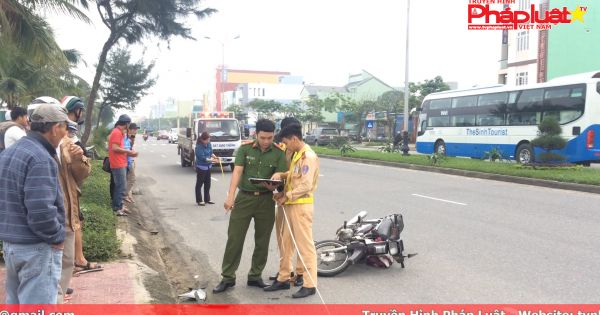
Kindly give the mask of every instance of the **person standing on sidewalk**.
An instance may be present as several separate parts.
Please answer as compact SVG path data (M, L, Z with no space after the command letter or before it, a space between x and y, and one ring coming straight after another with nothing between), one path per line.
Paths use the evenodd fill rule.
M302 298L316 294L317 278L317 259L312 232L312 227L314 204L314 193L317 187L319 168L319 162L316 154L303 140L301 126L297 125L291 125L281 130L280 135L287 148L294 152L289 170L284 173L276 173L271 178L275 180L286 179L284 194L277 196L277 204L284 207L286 220L282 238L283 248L283 261L291 261L297 249L304 267L304 274L309 275L304 278L304 283L301 289L292 295L293 298ZM273 291L285 289L289 289L289 279L291 271L291 264L282 264L279 272L278 279L264 291Z
M29 126L29 121L28 117L27 110L21 107L14 107L10 112L11 121L8 121L0 123L0 153L4 150L26 135L27 129Z
M131 118L125 114L119 117L112 132L109 137L109 141L108 145L109 149L109 159L112 176L115 184L114 189L112 192L112 206L114 213L118 216L124 216L128 215L124 212L123 196L126 191L127 183L127 171L128 157L137 157L137 152L125 149L124 143L126 130L131 122Z
M76 179L78 195L77 200L78 225L79 227L74 230L75 237L74 244L74 273L76 273L85 270L102 270L102 266L98 264L88 262L83 253L83 232L84 218L83 213L81 210L79 201L81 194L81 186L84 179L82 179L80 183ZM83 125L84 121L85 106L81 98L74 96L65 96L61 101L62 106L67 110L69 119L77 123L77 125L70 124L68 127L68 138L70 142L80 147L83 153L83 157L89 162L86 156L85 146L80 142L76 134L79 126ZM64 292L64 299L67 300L70 298L69 287L65 287L61 276L61 288ZM68 235L68 230L69 224L67 224L67 237ZM91 167L86 178L91 172ZM65 276L65 272L63 272L63 277Z
M195 149L195 160L197 176L196 180L195 191L196 203L200 206L205 206L205 204L215 204L211 200L210 196L211 178L211 173L212 163L219 159L213 154L212 145L210 142L210 136L207 132L203 132L198 139ZM201 194L203 185L204 187L204 200Z
M91 165L87 158L83 154L83 150L67 135L61 142L58 148L57 156L59 160L59 180L64 196L64 201L66 213L65 219L66 235L64 246L62 262L62 271L58 296L58 302L62 303L70 298L67 293L75 265L75 232L81 230L80 213L80 202L81 186L86 178L90 175L91 169ZM70 133L77 131L77 124L69 124Z
M56 100L56 104L41 104L31 115L31 132L6 150L0 156L0 238L3 242L4 259L6 264L6 275L5 284L7 304L55 304L57 300L65 235L65 208L63 195L59 182L59 172L56 148L67 133L67 124L70 122L65 111Z
M128 157L127 185L126 193L124 197L124 200L129 203L135 203L132 192L136 179L135 173L135 169L136 165L134 157ZM139 129L136 123L131 123L127 131L127 139L130 145L130 150L133 150L135 142L136 135Z
M249 178L263 178L268 179L276 172L286 172L287 166L283 149L273 144L275 126L272 121L265 119L259 119L256 124L257 140L241 146L236 154L235 165L228 193L224 206L226 212L231 211L228 229L228 238L222 264L222 281L213 289L213 293L220 293L235 285L236 276L235 274L240 262L245 239L250 223L254 218L255 240L255 246L252 258L252 266L248 274L247 285L262 288L268 286L263 282L261 274L267 262L269 242L275 219L274 204L272 191L277 187L268 185L255 185L250 182ZM235 193L239 187L239 193Z

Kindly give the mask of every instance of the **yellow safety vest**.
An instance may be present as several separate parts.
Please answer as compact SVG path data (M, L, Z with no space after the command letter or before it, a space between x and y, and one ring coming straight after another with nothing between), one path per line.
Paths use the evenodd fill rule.
M289 170L285 186L286 193L292 190L291 184L291 180L294 169L297 163L307 150L313 152L312 149L307 149L310 148L306 145L298 152L294 153ZM309 192L307 197L299 198L293 201L289 200L284 203L288 205L299 204L314 204L314 199L313 194ZM315 187L318 177L318 171L313 178L313 188Z

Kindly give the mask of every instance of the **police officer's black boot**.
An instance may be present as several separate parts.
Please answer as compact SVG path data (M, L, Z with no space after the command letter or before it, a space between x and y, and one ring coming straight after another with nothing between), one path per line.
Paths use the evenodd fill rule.
M302 298L307 297L316 293L316 288L310 288L302 287L300 290L292 295L293 298Z
M271 292L279 290L285 290L290 289L290 285L289 281L280 282L277 280L275 280L271 285L264 288L264 291L269 292Z
M235 281L233 282L228 282L222 281L214 288L213 289L213 293L220 293L225 291L229 288L235 286Z

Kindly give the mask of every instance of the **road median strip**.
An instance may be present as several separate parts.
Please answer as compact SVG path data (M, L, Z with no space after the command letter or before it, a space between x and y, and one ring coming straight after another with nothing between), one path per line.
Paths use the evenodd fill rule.
M483 179L493 180L551 188L577 191L600 194L600 170L590 168L538 170L521 167L513 163L487 162L477 160L458 158L449 158L440 166L428 165L427 155L414 155L405 157L397 153L391 153L356 151L342 157L339 150L318 147L314 150L323 158L367 164L401 168Z

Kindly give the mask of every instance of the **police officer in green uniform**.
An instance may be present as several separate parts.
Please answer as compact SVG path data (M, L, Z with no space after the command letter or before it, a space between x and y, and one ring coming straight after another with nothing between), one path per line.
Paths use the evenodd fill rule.
M267 261L269 242L275 219L273 190L277 187L263 184L259 185L252 184L248 179L253 178L262 178L269 179L274 173L287 171L287 165L284 150L273 143L275 125L271 120L261 119L256 122L256 141L244 144L239 149L236 156L234 169L227 197L224 206L226 212L231 211L228 230L228 237L222 265L222 281L213 289L213 293L220 293L235 285L236 271L240 263L245 237L251 221L254 218L255 236L255 246L252 258L252 265L248 275L247 285L262 288L267 286L263 281L261 275ZM239 187L238 196L234 194Z

